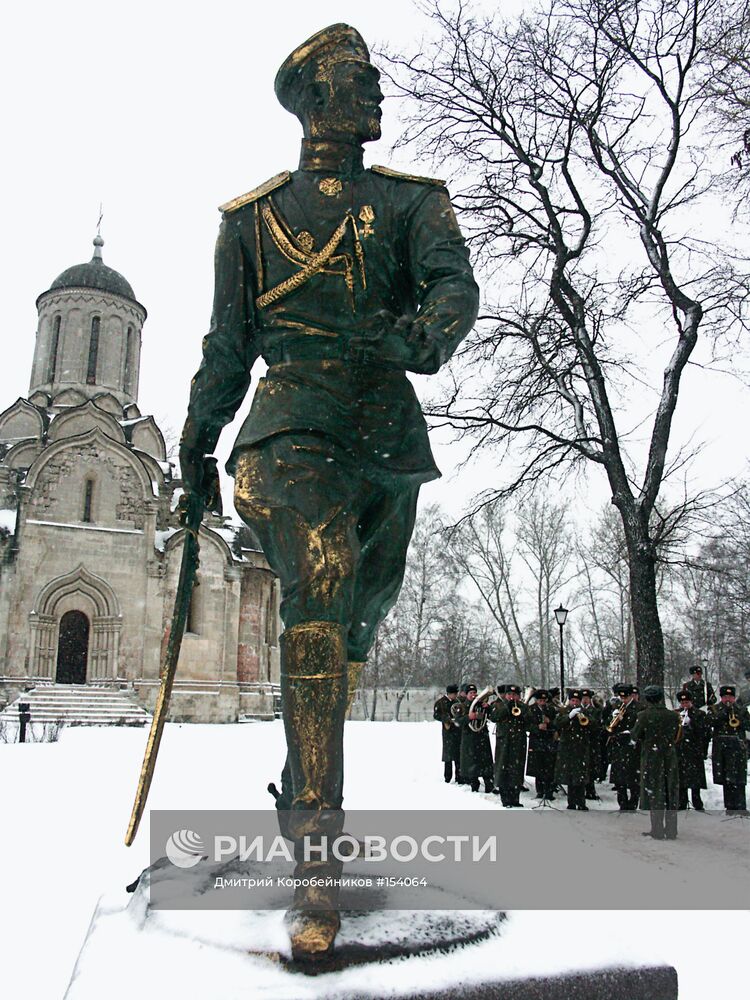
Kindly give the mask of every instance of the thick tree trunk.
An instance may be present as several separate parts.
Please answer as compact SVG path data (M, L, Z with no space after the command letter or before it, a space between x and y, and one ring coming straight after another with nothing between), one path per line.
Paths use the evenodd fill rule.
M656 556L653 543L649 537L648 528L639 510L621 510L628 550L631 610L636 649L637 681L640 686L648 684L664 685L664 642L658 607L657 592Z

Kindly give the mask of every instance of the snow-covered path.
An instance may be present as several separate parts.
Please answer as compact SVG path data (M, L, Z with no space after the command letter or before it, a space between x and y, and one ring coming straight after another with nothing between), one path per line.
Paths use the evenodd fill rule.
M60 1000L98 897L123 887L148 863L148 824L146 820L134 848L125 848L123 840L145 740L144 729L83 728L66 730L57 744L0 745L3 815L0 831L1 880L0 959L3 995ZM580 963L586 965L616 958L675 963L681 978L681 1000L696 1000L714 979L717 962L743 960L750 933L749 912L544 911L576 899L576 884L587 878L600 882L603 906L617 906L618 886L594 865L573 870L557 844L573 834L585 851L605 839L613 849L665 863L657 845L638 836L647 825L646 815L617 815L608 793L589 815L547 811L534 813L535 825L549 831L549 842L538 871L528 871L540 911L519 911L512 915L513 941L524 940L539 972ZM269 808L266 782L278 779L284 755L283 726L279 722L240 726L167 726L149 804L153 808ZM497 799L443 783L439 758L439 731L433 723L358 723L346 724L346 807L355 808L501 810ZM750 823L691 813L683 815L673 857L694 883L697 906L716 872L729 866L738 874L738 887L748 868ZM507 970L527 956L488 942L487 961L501 961ZM383 972L382 993L408 984L396 966ZM720 790L709 790L708 806L720 805ZM561 951L562 942L575 942L576 957ZM134 974L133 982L148 982L147 969Z

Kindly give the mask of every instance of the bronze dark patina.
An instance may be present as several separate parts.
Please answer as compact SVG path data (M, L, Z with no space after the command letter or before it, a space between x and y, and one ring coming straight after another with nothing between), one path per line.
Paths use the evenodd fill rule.
M283 106L301 120L304 133L299 170L283 173L225 205L215 256L216 280L212 321L193 386L179 454L187 491L199 491L204 464L247 393L253 362L260 356L269 364L226 467L236 477L235 508L259 536L267 559L281 580L283 621L281 683L288 756L277 803L281 830L295 841L342 829L343 725L347 707L376 629L398 597L421 484L439 476L430 450L424 418L406 372L436 373L470 330L477 316L478 290L444 183L362 164L362 143L379 139L382 93L363 38L353 28L338 23L314 35L290 55L276 75L276 92ZM339 924L336 889L299 890L288 916L294 957L308 961L329 956ZM299 857L297 875L337 875L341 867L313 865Z

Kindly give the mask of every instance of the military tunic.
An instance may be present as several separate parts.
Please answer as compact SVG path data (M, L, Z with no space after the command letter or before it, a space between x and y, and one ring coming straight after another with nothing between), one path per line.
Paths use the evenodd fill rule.
M498 699L491 704L487 717L496 724L496 741L494 771L495 786L499 789L504 805L517 805L519 792L523 785L527 750L527 732L532 722L528 706L520 703ZM513 715L512 710L513 706L521 710L518 716Z
M349 660L365 661L377 628L398 596L420 485L440 475L431 454L424 417L406 372L435 373L471 329L477 314L479 292L445 186L379 168L363 169L360 161L325 170L303 144L303 167L283 174L225 207L215 255L216 281L211 327L204 341L202 364L193 381L180 452L187 458L212 452L222 428L232 419L247 390L254 361L261 356L269 366L233 448L226 470L236 476L235 507L256 533L282 588L281 616L286 629L308 621L331 621L346 627Z

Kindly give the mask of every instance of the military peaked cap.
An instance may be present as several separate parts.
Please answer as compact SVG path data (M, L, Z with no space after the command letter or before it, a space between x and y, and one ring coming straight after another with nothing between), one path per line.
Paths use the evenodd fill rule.
M328 79L333 66L343 62L370 62L369 50L362 36L352 27L343 23L338 23L320 30L295 49L285 60L276 75L274 86L277 97L284 108L294 114L298 111L300 97L309 82Z

